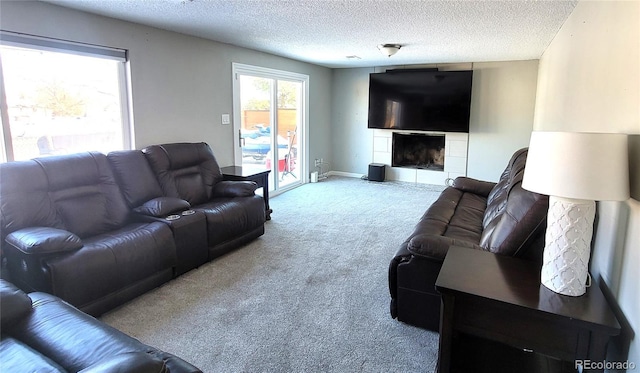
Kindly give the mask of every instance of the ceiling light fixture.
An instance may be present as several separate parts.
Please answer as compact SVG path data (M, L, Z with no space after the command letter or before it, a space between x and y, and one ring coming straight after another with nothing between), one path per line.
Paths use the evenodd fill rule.
M380 44L379 43L378 48L381 52L382 53L387 56L390 57L398 52L402 46L398 44Z

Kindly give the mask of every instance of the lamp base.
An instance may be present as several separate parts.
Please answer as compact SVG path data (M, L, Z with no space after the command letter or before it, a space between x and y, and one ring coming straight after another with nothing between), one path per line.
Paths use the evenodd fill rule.
M595 214L595 201L581 200L550 196L545 240L546 244L543 255L543 264L541 272L541 281L544 286L557 293L570 296L580 296L586 292L591 241Z

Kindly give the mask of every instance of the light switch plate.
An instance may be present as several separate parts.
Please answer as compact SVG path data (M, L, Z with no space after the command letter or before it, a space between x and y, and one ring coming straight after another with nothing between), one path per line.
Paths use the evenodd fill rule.
M221 119L221 123L224 125L229 125L230 123L230 115L228 114L222 114Z

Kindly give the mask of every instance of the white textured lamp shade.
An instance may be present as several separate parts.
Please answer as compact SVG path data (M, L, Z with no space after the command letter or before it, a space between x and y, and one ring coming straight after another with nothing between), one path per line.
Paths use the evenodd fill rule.
M531 137L522 187L528 190L543 194L569 198L589 200L627 200L629 196L628 154L627 135L623 134L550 132L543 132L533 131Z
M549 207L541 276L541 282L548 288L558 293L571 296L580 296L586 292L591 241L595 214L595 200L625 200L629 198L628 154L627 135L621 134L577 133L557 132L532 132L522 187L528 190L539 193L549 195Z

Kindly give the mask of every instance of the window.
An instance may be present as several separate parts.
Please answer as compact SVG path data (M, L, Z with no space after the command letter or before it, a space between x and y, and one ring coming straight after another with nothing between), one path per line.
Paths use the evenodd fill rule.
M2 161L22 160L36 157L96 150L105 153L114 150L130 149L132 141L129 123L126 76L126 51L115 49L2 32L0 40L0 81L2 93Z

